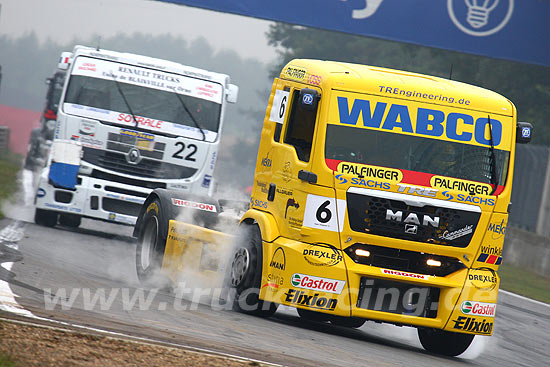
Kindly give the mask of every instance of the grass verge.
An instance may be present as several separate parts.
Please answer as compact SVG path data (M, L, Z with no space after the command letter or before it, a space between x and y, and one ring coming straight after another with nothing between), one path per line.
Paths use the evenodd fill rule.
M0 155L0 219L4 218L1 208L1 204L7 199L12 197L12 195L16 192L17 188L17 175L20 169L21 165L21 156L11 153Z
M6 354L0 352L0 367L15 367L15 363L11 357Z
M501 265L498 272L501 278L500 288L520 295L546 303L550 303L550 278L544 277L537 274L526 269L510 265Z

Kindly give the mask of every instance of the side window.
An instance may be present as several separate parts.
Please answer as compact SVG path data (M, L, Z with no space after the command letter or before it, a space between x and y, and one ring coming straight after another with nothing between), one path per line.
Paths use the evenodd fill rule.
M284 143L294 146L298 157L302 161L309 162L315 126L317 108L317 104L319 96L316 90L305 88L301 90L294 90L292 98L291 114L289 118L285 136Z

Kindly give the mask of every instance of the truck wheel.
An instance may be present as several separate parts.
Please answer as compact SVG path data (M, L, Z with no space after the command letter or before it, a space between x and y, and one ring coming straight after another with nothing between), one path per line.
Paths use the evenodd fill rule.
M81 223L81 216L73 214L60 214L59 217L59 224L66 227L75 228L79 227Z
M160 209L161 203L159 199L155 198L149 205L142 219L140 229L138 236L138 241L136 249L136 269L138 278L142 284L159 286L159 282L163 288L168 282L165 276L161 274L161 270L165 247L165 240L161 232L161 224L163 220Z
M325 322L329 321L330 317L328 314L325 314L320 312L308 310L307 309L297 308L297 311L300 317L304 319L309 321L320 322Z
M434 353L452 357L460 355L469 347L473 340L475 335L469 334L451 332L437 329L423 328L417 329L419 338L422 345L427 351Z
M330 322L335 325L343 327L354 328L359 328L365 324L366 320L366 319L355 317L349 317L333 316L330 318Z
M235 289L235 297L233 301L233 306L234 310L263 317L271 317L276 311L278 306L277 304L265 301L259 299L259 294L261 282L263 256L261 234L257 225L250 225L242 224L238 238L238 243L232 258L230 260L229 269L230 273L229 276L231 288Z
M48 210L40 209L37 208L35 211L34 222L39 225L49 227L54 227L57 223L58 217L58 213L53 211Z

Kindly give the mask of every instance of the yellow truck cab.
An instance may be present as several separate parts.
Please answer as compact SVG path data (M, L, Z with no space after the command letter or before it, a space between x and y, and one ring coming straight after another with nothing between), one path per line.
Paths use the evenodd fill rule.
M294 60L287 64L273 84L262 131L249 210L241 217L241 228L247 228L228 264L230 283L244 303L255 303L265 316L272 314L278 304L296 307L301 317L355 328L370 320L416 327L422 344L427 350L453 356L465 352L475 335L492 335L499 284L498 268L502 261L502 249L511 195L515 142L529 142L532 128L530 124L516 122L516 109L509 100L489 90L446 79L377 67L313 60ZM183 245L170 238L166 242L166 252L181 256ZM168 232L182 233L181 223L170 221ZM146 231L136 229L142 244ZM253 287L259 290L251 297Z

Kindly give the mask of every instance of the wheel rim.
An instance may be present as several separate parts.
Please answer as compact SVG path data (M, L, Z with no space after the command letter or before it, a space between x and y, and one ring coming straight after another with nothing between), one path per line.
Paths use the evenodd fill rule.
M158 222L157 218L153 215L148 222L145 228L141 244L141 254L140 258L141 262L141 267L145 270L150 267L152 262L157 239L158 237Z
M243 282L244 278L248 271L250 266L250 256L249 251L245 248L240 248L235 254L232 262L231 271L231 282L233 287L237 287Z

